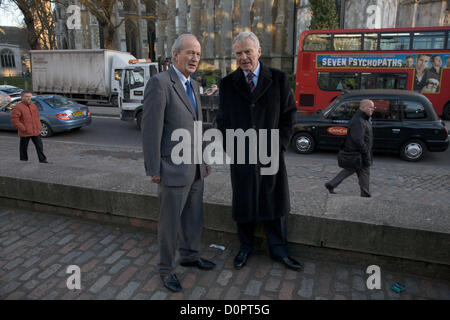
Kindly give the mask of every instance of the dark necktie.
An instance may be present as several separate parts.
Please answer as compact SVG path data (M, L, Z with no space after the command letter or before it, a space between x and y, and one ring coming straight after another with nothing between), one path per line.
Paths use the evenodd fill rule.
M255 84L254 86L253 77L256 75L251 72L250 71L247 75L247 80L249 87L251 93L253 93L255 89Z
M189 80L187 80L185 84L186 86L186 91L192 106L193 110L194 110L197 117L198 118L197 106L196 103L192 90L191 85Z

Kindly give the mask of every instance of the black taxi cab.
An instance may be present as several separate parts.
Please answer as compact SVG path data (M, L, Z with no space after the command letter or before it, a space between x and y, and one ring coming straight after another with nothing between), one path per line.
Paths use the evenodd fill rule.
M376 90L361 90L345 92L335 98L328 107L313 115L297 114L291 145L296 152L302 154L312 153L316 149L340 149L344 142L346 137L348 123L354 114L358 110L360 101L367 98L374 102L375 110L371 118L373 129L374 140L373 151L394 152L399 153L402 159L409 161L418 161L422 159L427 151L434 152L446 151L449 145L448 131L445 124L438 116L430 101L424 96L418 93L404 90L392 90L380 89Z

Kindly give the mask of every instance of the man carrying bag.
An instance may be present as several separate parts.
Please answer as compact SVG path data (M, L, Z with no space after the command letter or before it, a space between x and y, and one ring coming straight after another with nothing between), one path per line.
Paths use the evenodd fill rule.
M370 118L374 111L374 104L372 100L365 99L360 102L359 109L352 118L349 125L343 150L338 153L338 165L344 169L338 175L325 185L330 193L335 193L334 189L345 179L356 172L358 179L361 192L361 197L371 197L369 190L370 167L373 161L372 157L373 135Z

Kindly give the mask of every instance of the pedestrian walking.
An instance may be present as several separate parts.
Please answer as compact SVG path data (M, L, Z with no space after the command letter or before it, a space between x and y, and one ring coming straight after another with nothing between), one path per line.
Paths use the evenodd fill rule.
M348 126L347 135L344 146L344 151L351 152L355 152L357 157L361 157L361 168L345 168L334 178L325 184L325 186L330 193L335 193L334 190L343 180L355 173L357 174L361 193L361 197L371 197L369 189L370 167L373 162L372 152L373 140L373 134L371 121L370 119L374 111L374 104L372 100L365 99L360 102L360 106L359 108L350 121Z
M252 146L248 142L245 146L245 164L238 164L234 161L230 168L232 187L232 215L237 224L237 231L240 242L240 250L234 260L234 268L239 269L245 265L254 248L254 228L259 221L264 223L270 250L271 258L294 270L302 270L303 266L297 261L288 255L286 218L290 210L289 190L284 155L289 143L295 121L296 107L288 78L283 71L269 67L260 62L261 51L259 40L253 32L242 32L233 40L233 49L239 68L221 80L219 88L220 101L219 110L216 120L218 128L225 138L227 129L248 131L248 129L263 130L279 130L279 142L275 150L278 154L279 164L278 171L271 175L261 175L261 168L265 167L258 158L257 164L252 164L249 160L251 153L256 151L258 146Z
M14 107L11 113L11 122L18 130L18 134L20 138L20 161L28 161L28 146L30 139L31 139L35 146L40 164L41 163L48 163L47 159L43 152L43 143L40 135L41 123L38 110L35 104L31 102L32 93L28 91L22 91L21 96L23 100Z

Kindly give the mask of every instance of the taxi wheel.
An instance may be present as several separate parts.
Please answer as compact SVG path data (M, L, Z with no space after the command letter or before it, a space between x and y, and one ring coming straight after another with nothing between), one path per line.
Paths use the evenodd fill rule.
M426 152L426 148L425 144L421 141L417 139L412 139L403 144L403 145L400 150L400 155L402 159L407 161L414 162L420 161L424 156Z
M46 122L42 121L41 122L41 128L40 135L45 138L50 137L53 133L52 129L50 127Z
M313 152L315 148L315 142L313 137L310 134L303 132L302 132L295 134L292 140L291 144L295 151L296 152L300 154L308 154Z

